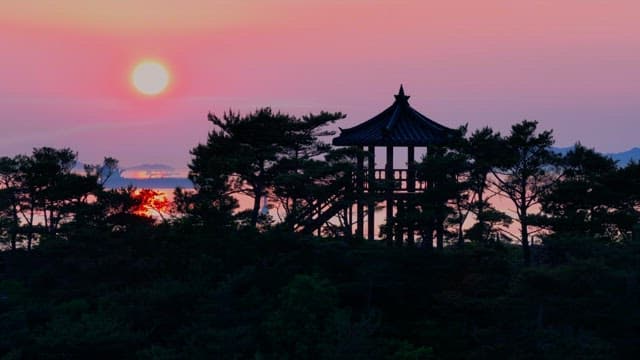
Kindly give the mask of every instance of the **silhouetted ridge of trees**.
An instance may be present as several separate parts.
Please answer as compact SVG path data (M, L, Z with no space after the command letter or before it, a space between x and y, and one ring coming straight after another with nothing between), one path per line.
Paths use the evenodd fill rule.
M221 117L209 114L212 129L206 142L193 148L190 176L196 190L176 189L174 207L168 210L152 189L106 189L104 185L118 170L118 161L110 157L81 171L74 170L78 154L69 149L37 148L31 154L0 158L0 284L0 359L75 359L98 358L141 359L344 359L626 359L639 357L640 280L639 259L640 164L633 162L621 168L611 159L579 144L562 156L551 151L554 135L528 120L515 124L506 136L484 127L469 134L464 126L450 143L432 147L415 165L417 178L428 185L384 226L419 229L421 242L388 244L383 241L368 242L353 235L348 217L341 213L330 214L334 221L316 215L315 210L333 202L346 206L354 200L353 176L358 149L330 147L326 142L327 126L345 116L339 113L323 113L297 117L263 108L246 115L229 111ZM260 211L264 196L281 217L274 219ZM240 211L236 194L248 195L253 201L251 209ZM515 215L496 205L498 197L513 205ZM323 228L322 236L312 236L306 229ZM388 183L369 184L382 193Z
M0 239L14 251L22 243L30 251L34 241L69 239L78 232L87 231L124 231L129 227L144 223L151 224L151 218L139 212L142 200L133 188L106 190L103 185L117 169L118 161L112 158L105 158L103 165L86 165L83 173L77 173L73 171L78 155L70 149L56 149L45 147L34 149L30 156L0 157Z

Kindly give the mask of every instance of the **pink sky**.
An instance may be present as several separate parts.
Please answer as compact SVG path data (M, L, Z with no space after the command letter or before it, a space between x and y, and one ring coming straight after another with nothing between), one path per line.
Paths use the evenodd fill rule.
M289 0L218 1L190 0L170 1L4 0L0 6L0 156L24 153L36 146L67 146L79 151L81 160L96 163L104 156L115 156L124 164L165 163L183 169L190 159L188 150L205 139L209 127L207 111L221 112L229 108L248 111L264 105L297 114L326 110L345 112L349 117L338 126L347 127L370 118L389 105L402 82L414 107L450 128L467 123L473 128L489 125L504 132L513 123L525 118L539 120L543 128L553 128L560 147L579 140L604 152L622 151L640 144L638 116L640 112L640 2L619 0L492 0L474 1L333 0L311 1ZM151 98L138 95L129 83L129 71L140 58L161 58L169 67L175 81L167 93Z

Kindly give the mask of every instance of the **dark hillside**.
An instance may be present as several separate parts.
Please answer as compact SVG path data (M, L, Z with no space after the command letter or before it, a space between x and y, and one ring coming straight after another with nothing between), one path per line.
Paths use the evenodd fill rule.
M562 264L521 269L519 249L501 245L474 246L461 250L451 248L441 253L414 248L388 248L380 245L303 237L279 232L260 234L249 231L217 235L152 228L135 234L81 237L71 241L45 244L28 254L21 252L1 254L4 266L0 290L3 334L0 349L10 358L84 358L98 351L106 357L129 358L244 358L335 358L349 353L349 358L443 359L474 358L634 358L640 350L637 338L639 312L638 262L640 245L632 243L609 245L593 242L593 253L572 255Z

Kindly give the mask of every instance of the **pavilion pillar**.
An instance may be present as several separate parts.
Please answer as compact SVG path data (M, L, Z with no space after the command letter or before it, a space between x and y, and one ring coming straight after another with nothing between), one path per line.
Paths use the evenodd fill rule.
M407 186L407 192L415 192L415 184L416 180L415 167L415 150L414 146L408 146L408 163Z
M393 209L394 203L393 194L395 185L393 168L394 166L394 161L393 146L386 146L386 160L385 173L386 193L385 195L386 199L386 232L388 245L393 245L393 227Z
M428 219L428 223L422 231L422 246L428 249L433 249L434 232L435 230L434 223L432 219ZM431 186L430 182L426 182L425 187L422 191L427 191ZM427 156L429 153L429 147L426 147L424 156ZM430 169L425 170L430 172Z
M375 176L375 146L368 146L368 162L367 166L368 184L367 190L368 200L367 206L368 212L367 218L368 220L368 229L367 234L368 240L373 241L375 238L375 203L374 198L375 194L374 190Z
M364 237L364 153L363 155L364 149L362 146L359 146L357 156L357 170L356 179L357 205L356 220L357 224L356 231L356 235L359 239Z
M415 192L416 177L415 168L415 150L414 146L408 146L408 160L407 168L408 166L407 181L407 190L410 194ZM413 196L405 205L409 220L407 232L407 243L412 247L415 243L414 235L415 229L413 225L413 221L411 218L414 213L413 204Z

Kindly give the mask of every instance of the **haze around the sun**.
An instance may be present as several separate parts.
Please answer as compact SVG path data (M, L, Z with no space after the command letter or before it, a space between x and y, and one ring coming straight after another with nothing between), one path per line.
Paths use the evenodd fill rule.
M553 128L558 146L566 146L578 141L604 152L616 152L640 145L638 115L640 111L640 36L640 2L627 0L436 1L412 0L350 0L296 1L292 0L214 1L187 0L175 1L29 1L7 0L0 3L0 155L26 153L38 146L73 147L84 162L96 162L109 155L127 164L159 162L183 169L190 159L189 149L205 139L210 124L206 120L207 111L219 113L229 109L248 111L265 106L300 115L321 110L342 111L349 116L338 125L343 129L368 119L390 105L400 84L404 84L413 107L442 124L453 127L467 123L472 129L488 125L506 133L510 125L525 118L539 121L541 129ZM171 69L171 86L157 96L143 96L130 84L131 69L143 58L159 59Z

